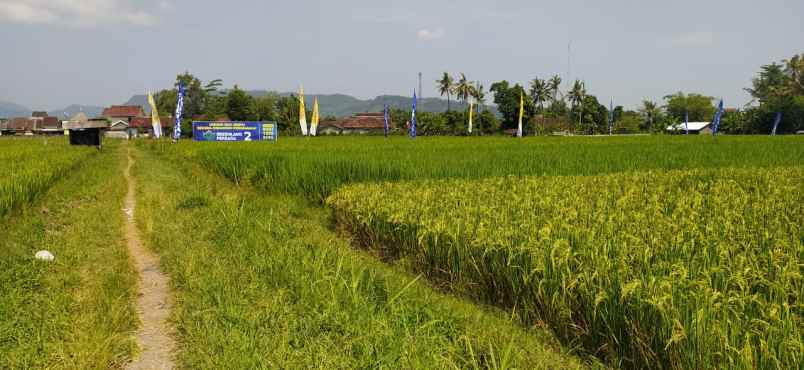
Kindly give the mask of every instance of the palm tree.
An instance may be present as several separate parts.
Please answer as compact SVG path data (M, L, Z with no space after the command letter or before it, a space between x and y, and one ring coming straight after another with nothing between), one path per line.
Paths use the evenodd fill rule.
M551 87L548 81L536 78L531 81L530 94L534 104L539 106L541 111L542 119L542 128L544 131L544 103L551 98Z
M452 93L454 86L454 81L452 77L446 72L444 72L442 77L440 80L436 80L437 87L442 97L446 94L448 104L447 111L451 110L450 109L450 94Z
M544 107L544 103L551 98L551 88L548 81L543 80L536 78L531 81L530 94L535 104L539 106L543 112Z
M556 102L560 93L560 86L562 82L561 76L557 75L553 75L550 79L548 84L552 97L552 102Z
M649 124L648 129L652 130L653 126L653 122L654 118L658 112L658 103L648 100L643 100L642 107L638 110L645 115L647 119Z
M468 81L464 73L461 73L458 82L454 86L453 92L457 99L465 103L468 99L471 94L472 86L472 82Z
M471 87L471 95L476 103L475 109L476 111L476 116L480 117L479 116L480 112L480 108L485 102L485 94L483 85L479 82L476 82L474 86ZM478 127L478 131L480 132L480 127Z
M484 87L480 82L476 82L474 87L472 89L472 95L475 100L476 101L478 106L483 105L485 102L485 96Z
M573 85L572 89L567 94L570 101L573 109L580 105L579 118L579 127L581 124L582 115L583 107L583 101L586 95L585 86L584 82L580 80L576 80Z

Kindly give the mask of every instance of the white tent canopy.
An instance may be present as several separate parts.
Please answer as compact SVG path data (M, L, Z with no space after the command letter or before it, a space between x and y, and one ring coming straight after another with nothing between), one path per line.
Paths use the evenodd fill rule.
M711 122L688 122L687 127L690 131L699 131L705 128L711 124ZM669 131L685 131L685 125L683 121L674 125L668 126L666 130Z

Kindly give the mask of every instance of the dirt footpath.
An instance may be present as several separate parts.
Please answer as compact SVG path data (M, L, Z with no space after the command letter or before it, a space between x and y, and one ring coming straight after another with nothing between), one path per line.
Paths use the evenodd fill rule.
M128 163L124 173L128 186L124 211L126 218L126 225L125 229L128 251L139 277L137 305L137 309L141 325L137 332L137 343L139 347L139 356L127 365L127 369L174 369L173 355L176 344L171 335L175 332L168 320L172 307L172 299L169 284L169 278L160 270L158 257L142 245L137 227L134 220L135 204L135 180L131 175L131 167L135 161L128 152Z

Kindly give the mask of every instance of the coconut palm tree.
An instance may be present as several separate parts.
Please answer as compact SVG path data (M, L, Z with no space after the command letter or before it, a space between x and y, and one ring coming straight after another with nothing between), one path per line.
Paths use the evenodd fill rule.
M472 86L472 82L468 81L464 73L461 73L458 82L454 86L453 92L458 100L463 102L467 102L469 97L471 94Z
M531 81L530 92L531 97L535 105L538 105L543 112L544 107L544 103L551 98L551 89L548 81L543 80L536 78Z
M649 100L643 100L642 107L638 110L643 114L644 114L648 121L648 129L652 131L654 119L658 113L659 109L657 103Z
M476 102L479 107L485 103L485 96L484 87L480 82L476 82L472 89L472 95Z
M582 115L583 107L583 101L586 95L585 85L583 81L579 80L576 80L573 85L572 89L568 93L567 95L570 100L572 108L580 106L580 109L578 114L579 122L579 127L581 124Z
M560 95L560 86L562 82L562 78L558 75L554 75L550 78L549 83L548 83L552 98L552 101L555 102L558 100L558 96Z
M485 103L485 94L483 85L479 82L476 82L474 86L471 86L471 91L470 93L476 103L475 107L476 115L478 118L481 110L481 106ZM481 132L478 125L478 131Z
M440 80L436 80L437 88L443 98L445 94L447 97L447 104L448 102L447 111L451 110L450 109L450 95L454 88L454 81L452 77L446 72L444 72L442 77Z

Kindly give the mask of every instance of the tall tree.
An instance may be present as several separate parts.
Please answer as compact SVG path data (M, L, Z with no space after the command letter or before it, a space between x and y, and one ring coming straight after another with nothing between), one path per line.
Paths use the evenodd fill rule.
M511 86L508 81L503 80L492 84L490 90L494 95L493 100L497 107L499 112L503 119L501 125L503 129L511 129L517 126L520 102L520 96L527 95L524 88L518 84ZM525 116L523 121L527 122L533 114L533 102L529 99L524 99Z
M643 100L642 106L639 110L643 115L647 123L648 123L647 127L648 131L653 130L653 123L659 112L659 107L657 103L649 100Z
M789 59L783 61L785 65L785 73L789 79L789 93L793 95L804 95L804 54L799 55L795 55Z
M693 93L685 94L683 91L663 97L666 102L665 107L666 112L676 123L684 120L685 114L688 114L689 121L698 122L704 122L712 119L715 111L715 107L713 103L714 97L706 96L701 94Z
M543 80L536 78L531 81L530 90L530 95L535 105L539 106L540 109L543 113L544 107L544 103L550 99L551 99L551 88L548 81Z
M480 82L476 82L474 86L472 86L471 91L471 95L476 102L475 107L475 112L476 112L475 116L479 118L481 110L482 105L485 104L485 94L483 85ZM483 121L478 120L478 132L483 132L479 126Z
M228 93L227 97L226 108L228 117L233 120L240 121L251 120L255 119L254 99L244 91L240 89L236 84L234 88Z
M454 82L453 78L446 72L444 72L442 77L440 80L436 80L438 90L442 96L447 95L447 111L451 110L450 109L450 96L453 90L453 86Z
M222 86L222 80L220 79L215 79L211 81L210 81L205 85L203 89L206 94L212 94L217 92L218 88Z
M549 86L551 94L552 99L553 103L557 101L560 95L560 86L562 82L562 78L558 75L554 75L550 78L549 82Z
M471 94L472 86L472 82L468 81L464 73L461 73L458 82L454 86L453 92L458 100L466 103L468 100L468 98Z
M568 93L567 95L571 103L572 110L575 110L578 117L579 127L581 123L583 106L582 106L584 99L586 95L586 91L584 82L580 80L576 80L573 85L572 89Z

